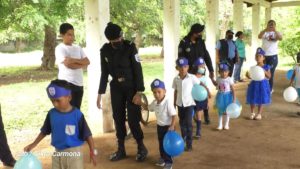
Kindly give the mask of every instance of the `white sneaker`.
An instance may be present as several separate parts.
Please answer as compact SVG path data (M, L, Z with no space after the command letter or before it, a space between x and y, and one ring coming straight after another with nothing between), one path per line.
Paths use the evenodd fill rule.
M255 113L251 113L250 118L252 121L255 117Z
M272 89L271 92L271 94L275 91Z
M218 126L216 129L220 131L221 130L224 128L222 126Z
M229 130L229 126L227 125L225 126L224 127L225 130Z

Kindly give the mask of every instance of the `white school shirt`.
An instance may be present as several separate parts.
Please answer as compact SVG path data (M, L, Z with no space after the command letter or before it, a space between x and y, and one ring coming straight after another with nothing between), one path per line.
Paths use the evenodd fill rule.
M149 106L149 111L155 112L156 117L157 121L157 124L160 126L166 126L171 125L172 120L172 116L176 115L176 111L172 102L165 96L165 98L164 98L159 105L155 99Z
M79 86L83 86L83 70L82 68L76 69L71 69L65 66L63 63L64 60L66 56L76 59L82 59L86 57L86 55L80 46L74 44L70 45L65 45L64 43L60 43L55 49L55 53L56 59L58 66L59 71L58 74L58 79L66 80L67 81L75 85Z
M184 79L180 79L179 75L174 78L173 83L173 89L177 91L177 94L176 105L182 107L186 107L195 105L194 99L192 97L192 89L195 84L200 84L200 82L198 78L195 75L191 74L188 73Z
M230 92L231 90L230 86L234 84L233 79L230 77L228 77L224 79L220 77L218 77L217 80L218 88L217 90L221 92Z
M294 69L295 73L295 88L300 88L300 65L296 64L298 65L295 65Z
M265 32L263 36L262 37L262 48L265 52L266 57L267 56L276 55L278 54L278 40L274 41L271 41L270 38L276 39L276 35L274 31L270 31L272 32ZM279 33L280 35L282 34L280 33Z

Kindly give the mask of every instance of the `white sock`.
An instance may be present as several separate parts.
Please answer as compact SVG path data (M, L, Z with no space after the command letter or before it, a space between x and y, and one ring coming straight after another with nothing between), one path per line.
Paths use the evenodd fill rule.
M226 117L225 122L225 127L228 128L229 128L229 122L230 118L228 114L227 116L226 114L225 119Z
M218 128L222 128L223 126L222 127L222 122L223 120L222 115L219 115L219 124Z

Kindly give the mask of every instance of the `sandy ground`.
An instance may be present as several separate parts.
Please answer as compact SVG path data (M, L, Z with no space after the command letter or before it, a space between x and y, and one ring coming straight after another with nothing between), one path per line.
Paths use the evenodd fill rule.
M203 136L201 140L195 140L193 144L193 152L185 152L180 156L175 158L173 169L178 169L182 168L189 169L199 168L208 169L287 169L300 168L300 117L296 116L296 111L300 111L300 107L295 103L287 103L283 101L282 92L288 83L285 77L285 73L278 71L276 76L275 91L272 98L274 102L269 106L265 107L263 115L263 120L260 121L248 120L249 112L249 106L244 104L241 116L237 119L232 119L230 125L230 131L216 131L217 121L217 115L215 111L211 109L210 113L212 120L212 124L203 126ZM148 126L144 127L145 143L149 150L149 156L145 162L139 163L135 161L136 147L135 141L131 139L126 142L126 146L128 158L118 162L111 162L108 160L109 154L115 151L116 146L114 133L105 134L94 138L96 146L99 149L98 164L95 168L89 162L88 155L88 147L84 144L85 162L85 169L91 169L96 168L103 169L141 169L139 168L152 169L159 168L154 165L158 157L158 147L155 122L153 119ZM10 140L10 145L15 156L21 153L23 148L36 136L31 134L30 135L22 134L18 140ZM34 150L35 153L50 152L54 150L50 145L49 136ZM243 103L245 102L245 96L248 82L244 82L236 85L238 99ZM43 164L44 169L51 169L51 158L49 155L45 157L39 156ZM177 132L180 128L177 124Z

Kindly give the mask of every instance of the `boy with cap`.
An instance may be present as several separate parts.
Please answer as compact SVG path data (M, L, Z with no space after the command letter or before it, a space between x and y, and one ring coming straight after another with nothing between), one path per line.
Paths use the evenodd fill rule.
M105 93L109 75L111 75L112 79L110 83L111 101L113 112L113 118L115 122L116 133L118 144L118 150L109 156L111 161L118 161L126 157L125 145L126 127L125 125L126 115L127 110L127 117L130 129L137 143L137 148L136 161L141 162L146 159L148 152L143 142L144 136L140 125L141 117L141 93L145 90L143 78L143 74L139 56L135 44L129 41L123 39L123 35L121 27L119 25L109 22L104 33L109 42L109 43L104 44L100 51L101 63L101 75L97 101L98 108L101 108L101 95Z
M179 72L178 76L175 77L173 81L174 97L174 105L178 106L179 125L180 123L181 132L182 136L186 143L185 151L191 151L192 149L192 127L193 113L195 105L194 98L193 100L192 93L192 89L195 83L196 84L200 84L199 78L198 80L195 75L191 74L188 73L189 65L188 61L185 57L181 57L176 60L176 68Z
M159 144L160 158L156 164L156 165L160 166L164 166L164 169L172 169L172 166L173 162L172 157L165 152L163 146L163 140L166 133L170 130L175 130L175 119L176 111L173 104L171 102L166 96L166 92L164 82L158 79L155 79L151 84L151 89L153 93L155 99L148 107L149 111L154 111L157 119L157 131Z
M97 151L94 147L94 144L91 132L82 112L77 108L70 104L71 98L71 91L68 82L64 80L53 80L47 88L47 93L54 107L49 111L39 134L35 141L24 148L24 152L28 152L38 145L39 142L47 135L51 133L51 144L55 147L55 151L52 157L52 169L82 169L84 168L83 164L82 145L86 140L88 144L90 149L90 162L91 160L95 166L96 164L96 159Z

